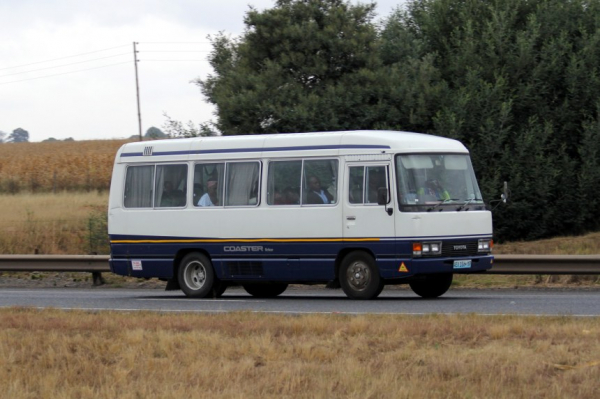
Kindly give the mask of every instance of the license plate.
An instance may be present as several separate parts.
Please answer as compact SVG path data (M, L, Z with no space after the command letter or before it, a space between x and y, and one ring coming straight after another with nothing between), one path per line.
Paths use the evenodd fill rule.
M455 260L453 263L453 268L456 269L460 269L471 268L471 260Z

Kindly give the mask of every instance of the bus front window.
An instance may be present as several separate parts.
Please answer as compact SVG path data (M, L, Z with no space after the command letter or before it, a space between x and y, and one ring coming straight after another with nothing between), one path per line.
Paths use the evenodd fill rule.
M396 171L399 203L401 211L410 212L418 212L430 210L432 206L444 210L449 207L454 210L458 206L464 206L469 205L471 209L484 209L484 204L469 157L465 154L411 154L409 155L397 155L396 160Z

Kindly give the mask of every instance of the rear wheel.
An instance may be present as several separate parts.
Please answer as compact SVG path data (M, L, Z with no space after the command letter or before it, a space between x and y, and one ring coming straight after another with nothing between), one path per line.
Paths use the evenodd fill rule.
M364 252L352 252L343 259L339 275L339 281L343 290L348 297L356 299L372 299L377 297L382 291L384 286L383 281L380 276L373 257Z
M424 298L436 298L444 294L450 288L453 278L453 274L432 274L427 276L422 280L416 280L409 283L411 289L418 295Z
M213 291L213 286L215 282L215 276L212 264L208 258L204 255L199 253L190 253L183 258L178 269L178 279L181 290L189 297L196 298L204 298L212 295Z
M284 292L287 288L289 284L283 283L271 283L265 284L255 283L243 284L244 290L251 295L258 298L272 298L277 296Z

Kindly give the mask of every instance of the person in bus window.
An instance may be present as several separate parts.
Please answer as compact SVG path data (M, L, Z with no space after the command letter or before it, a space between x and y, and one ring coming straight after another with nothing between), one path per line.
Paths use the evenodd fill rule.
M331 194L327 191L322 189L320 181L316 176L310 176L308 180L309 189L307 195L307 204L328 204L333 203L333 198Z
M425 182L425 187L422 191L422 194L433 197L438 200L445 200L451 198L449 193L442 186L437 179L430 179Z
M174 188L173 182L169 181L165 181L164 186L164 190L162 195L160 207L182 206L185 205L185 196L183 192Z
M207 183L207 192L199 199L198 206L204 207L211 206L215 206L219 203L217 195L217 189L218 185L216 179L209 179Z

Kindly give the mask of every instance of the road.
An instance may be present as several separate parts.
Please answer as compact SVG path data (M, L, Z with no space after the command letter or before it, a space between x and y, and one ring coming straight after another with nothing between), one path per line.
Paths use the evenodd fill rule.
M439 313L447 314L464 313L473 313L487 315L509 314L530 315L549 315L600 316L600 289L572 290L565 291L548 289L542 290L514 289L498 290L473 290L459 289L451 290L442 297L434 300L425 300L418 297L409 290L401 289L385 289L378 299L370 301L357 301L346 298L342 291L322 288L291 288L279 297L272 299L254 299L239 287L228 289L222 298L198 300L185 298L180 291L166 292L161 290L100 288L86 289L52 288L48 289L38 288L28 289L0 288L0 307L21 306L39 308L79 309L98 310L145 310L175 312L220 312L243 311L291 314L327 313L358 314L404 314L417 315Z

